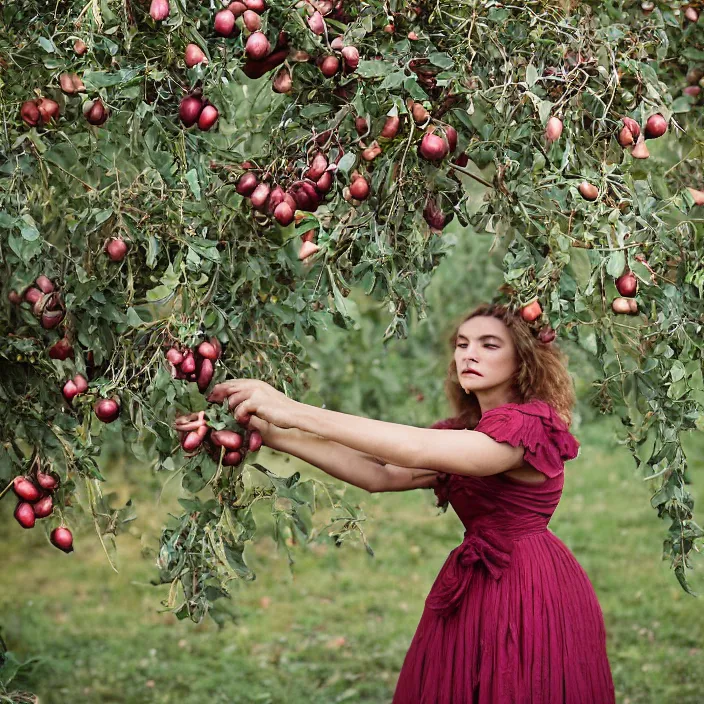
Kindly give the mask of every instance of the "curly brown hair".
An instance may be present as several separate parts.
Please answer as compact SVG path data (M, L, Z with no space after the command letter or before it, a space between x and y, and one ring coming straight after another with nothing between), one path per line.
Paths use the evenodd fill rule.
M525 321L518 312L514 312L505 305L484 303L462 318L456 325L448 340L453 354L445 383L445 390L456 419L467 428L472 429L477 425L481 417L481 409L475 393L467 394L459 382L454 357L454 351L459 327L468 320L477 316L490 316L501 320L507 327L517 351L519 365L513 388L513 396L516 403L524 403L532 400L539 399L551 405L567 426L571 426L572 412L576 399L573 381L567 367L567 355L553 342L547 344L540 342L536 335L537 331L532 324Z

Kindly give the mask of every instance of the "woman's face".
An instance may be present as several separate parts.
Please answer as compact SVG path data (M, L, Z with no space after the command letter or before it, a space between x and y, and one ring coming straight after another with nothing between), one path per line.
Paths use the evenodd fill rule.
M512 392L515 374L518 367L518 356L508 329L502 321L490 316L475 316L462 324L459 328L455 343L455 352L454 356L458 379L466 393L474 392L479 400L482 412L514 400ZM467 368L478 372L481 376L466 372Z

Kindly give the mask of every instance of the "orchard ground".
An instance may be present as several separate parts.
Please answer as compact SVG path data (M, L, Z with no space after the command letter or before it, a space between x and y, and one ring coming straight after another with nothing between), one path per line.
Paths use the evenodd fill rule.
M377 556L371 559L360 545L316 546L307 553L297 547L294 579L289 574L286 557L267 536L248 549L247 558L259 577L235 593L240 621L221 630L209 619L199 625L157 612L168 587L154 588L147 583L156 575L151 561L142 559L140 541L130 535L119 536L120 574L112 572L94 532L88 526L75 535L76 552L68 556L52 548L39 530L23 531L12 521L12 501L0 502L0 522L7 538L0 542L0 624L9 648L19 655L37 655L42 659L15 684L38 694L43 704L86 703L246 703L329 704L333 702L389 703L402 661L418 621L426 594L449 551L461 540L462 527L454 512L438 516L429 490L373 495L350 487L348 497L363 502L368 518L365 529ZM606 418L575 430L583 446L580 458L568 464L565 493L550 527L567 545L590 575L605 613L609 654L620 704L670 703L699 704L704 689L702 600L686 596L657 552L666 525L653 519L645 484L638 483L628 451L610 439L617 420ZM115 463L105 470L122 497L134 496L142 513L134 526L156 537L167 511L177 510L178 481L169 482L156 512L151 511L165 477L144 482L144 469L132 463ZM704 456L704 437L700 434L683 438L695 482ZM300 468L307 477L321 474L294 459L287 463L262 451L261 462L286 475ZM267 523L268 506L259 504L256 520ZM691 584L701 594L704 583L694 572ZM697 501L702 499L701 484L691 487Z

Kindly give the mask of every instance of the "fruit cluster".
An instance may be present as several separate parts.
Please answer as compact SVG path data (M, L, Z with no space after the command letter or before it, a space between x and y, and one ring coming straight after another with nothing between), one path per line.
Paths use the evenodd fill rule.
M174 378L197 382L200 391L204 392L210 383L214 373L214 364L221 357L222 349L219 340L215 337L211 337L209 341L203 341L194 349L182 350L175 346L170 348L165 355L170 364Z
M65 317L65 309L61 294L56 288L54 282L44 275L40 275L35 281L35 286L30 286L21 294L13 290L8 295L8 300L15 305L19 305L24 301L32 307L32 312L40 321L41 326L47 330L56 328Z

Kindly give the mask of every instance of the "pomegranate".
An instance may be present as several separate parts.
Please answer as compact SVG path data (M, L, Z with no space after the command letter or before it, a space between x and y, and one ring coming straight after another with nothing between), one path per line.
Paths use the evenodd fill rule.
M362 117L357 117L355 120L355 128L359 136L365 135L368 131L368 124L366 119Z
M76 387L78 394L84 393L88 388L88 382L82 374L76 374L72 380Z
M540 317L542 313L542 309L540 304L538 300L535 300L521 308L521 316L524 320L528 322L532 322Z
M260 60L267 56L271 52L271 47L268 39L263 33L258 31L253 33L249 36L245 45L245 51L248 57L254 60Z
M620 276L616 281L616 287L620 295L624 297L631 297L635 295L637 291L637 278L631 271L627 271Z
M216 34L225 37L230 37L233 33L235 29L235 15L228 9L223 9L216 13L214 20L214 30Z
M583 198L589 201L593 201L597 199L599 194L597 187L584 180L579 186L578 189Z
M551 116L548 121L545 130L545 139L550 143L552 143L559 139L563 130L563 123L557 116Z
M13 490L19 499L26 501L33 502L37 500L41 497L41 491L30 480L25 477L20 476L13 479Z
M274 217L279 223L281 225L285 227L289 225L293 222L295 211L288 203L282 202L274 209Z
M646 145L644 138L641 136L634 147L632 147L631 152L632 158L641 159L645 159L650 157L649 152Z
M246 10L242 16L242 21L245 27L248 31L253 32L260 30L262 25L262 21L260 15L255 12L251 10Z
M704 191L699 190L689 187L688 186L688 190L694 200L695 205L704 205Z
M322 35L325 31L325 22L320 12L316 11L307 19L308 25L312 32L317 35Z
M62 393L67 402L71 403L73 399L78 393L78 391L75 382L69 379L63 386Z
M195 358L192 352L188 351L184 357L182 362L180 365L180 370L185 374L189 374L195 372L196 368L196 363Z
M333 177L332 172L327 171L316 181L316 187L320 192L324 194L330 191L333 181ZM295 211L295 204L294 209Z
M36 475L38 484L45 490L53 492L59 485L59 481L57 477L53 474L44 473L38 470Z
M65 311L62 309L58 309L52 310L45 308L41 315L40 323L43 328L48 330L56 328L63 320L65 316Z
M203 107L198 119L198 126L201 131L208 131L215 123L219 116L219 112L215 106L208 104Z
M237 183L236 189L237 193L243 196L250 196L254 191L258 184L258 180L255 174L251 173L245 173L240 178Z
M53 500L51 495L48 495L41 498L33 504L32 508L36 518L44 518L50 516L53 510Z
M541 343L545 344L549 344L553 342L556 337L556 331L549 326L546 326L541 329L538 334L538 339Z
M328 161L324 154L318 152L314 157L310 167L304 176L314 181L317 181L327 169L328 165Z
M86 44L80 39L75 41L73 47L74 51L78 56L82 56L87 52L88 48Z
M388 116L381 131L380 136L389 139L393 139L397 134L399 130L400 126L400 118L397 116Z
M275 75L272 85L274 92L282 94L289 93L292 89L292 77L290 72L286 67L282 67Z
M179 109L179 117L184 126L189 127L196 123L201 112L202 108L202 103L201 99L192 95L186 97L181 101Z
M95 126L99 126L105 123L108 116L108 112L99 98L91 102L88 102L84 108L84 116L89 123Z
M41 98L36 101L37 108L40 114L42 123L45 124L58 118L60 113L58 103L53 100L45 98Z
M210 437L211 441L218 447L224 447L228 450L239 450L243 443L242 436L237 432L226 430L221 430L219 431L213 431Z
M646 139L651 139L661 137L667 130L667 122L663 116L659 113L651 115L648 119L645 126L644 133Z
M184 358L184 355L176 348L170 348L166 353L166 357L169 362L175 366L180 365Z
M50 293L54 291L54 285L52 281L48 277L44 275L40 275L35 281L36 286L45 294Z
M111 238L106 244L105 250L109 259L114 262L120 262L125 258L127 251L127 245L121 237Z
M260 210L265 210L270 192L270 187L264 183L259 183L252 193L250 199L254 208Z
M61 361L74 356L74 351L72 346L67 337L63 337L51 347L48 349L48 354L51 359L56 359Z
M263 443L263 439L259 431L254 430L249 434L248 443L248 451L253 452L257 452L261 447Z
M26 101L21 105L20 115L23 121L30 127L37 125L41 119L41 115L35 101Z
M359 65L360 57L359 51L356 47L352 46L345 46L341 52L343 58L346 66L350 71L355 71Z
M62 526L54 529L50 536L50 540L53 545L67 554L73 551L73 537L71 532L67 527Z
M151 0L150 10L149 14L154 21L162 21L169 16L170 9L168 0Z
M329 55L324 57L320 63L320 69L323 74L326 78L331 78L338 72L340 63L339 59L335 56Z
M353 181L349 188L351 196L358 201L364 201L368 197L370 190L369 184L365 178L360 176L360 177Z
M223 466L235 466L241 463L242 459L243 459L241 453L237 451L226 452L222 460Z
M14 512L14 517L21 526L26 529L34 528L35 523L35 515L34 510L31 504L26 502L18 502Z
M114 421L119 417L120 411L120 407L117 401L113 399L100 399L94 406L94 411L99 420L105 423L110 423Z
M430 133L426 133L421 140L419 147L419 152L422 157L430 161L439 161L443 159L447 156L449 147L446 141L437 135Z
M187 67L191 68L201 63L207 64L208 62L205 54L199 46L190 42L185 49L185 62Z
M319 250L319 246L311 241L303 241L300 247L298 256L299 260L305 260Z

